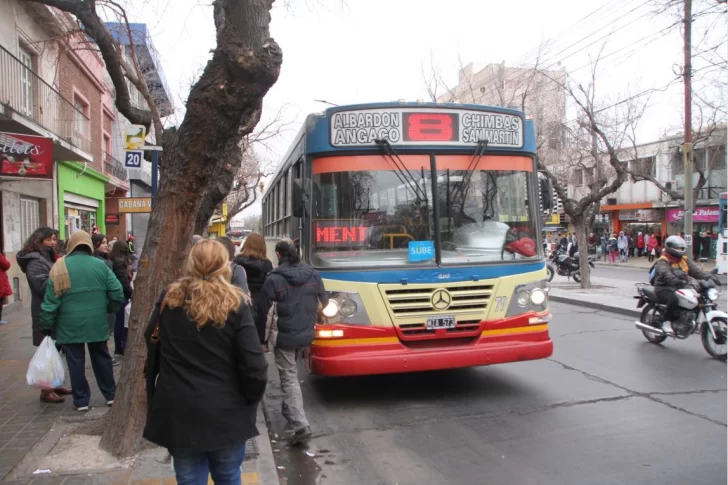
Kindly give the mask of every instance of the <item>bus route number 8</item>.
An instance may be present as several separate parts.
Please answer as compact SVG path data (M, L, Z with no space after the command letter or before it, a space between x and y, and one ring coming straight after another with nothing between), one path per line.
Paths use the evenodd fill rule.
M410 113L407 117L407 137L409 141L452 141L454 132L453 121L453 117L448 114L424 113Z

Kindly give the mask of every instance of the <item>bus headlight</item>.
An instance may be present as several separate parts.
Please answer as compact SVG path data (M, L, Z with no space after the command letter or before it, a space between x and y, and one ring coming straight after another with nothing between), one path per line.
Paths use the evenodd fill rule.
M322 312L326 319L326 324L332 324L371 325L371 322L364 306L360 295L356 292L343 292L329 291L330 298L329 303Z
M720 294L719 290L715 288L709 288L706 294L709 300L714 301L715 301L719 298Z
M334 299L330 299L327 306L322 310L323 315L328 318L332 318L336 316L339 310L338 302Z
M533 305L539 306L543 305L546 300L546 293L543 289L539 288L535 288L531 291L530 298Z
M547 309L548 301L548 293L549 287L548 282L544 280L516 286L514 293L506 313L506 318L521 315L528 311L542 312Z

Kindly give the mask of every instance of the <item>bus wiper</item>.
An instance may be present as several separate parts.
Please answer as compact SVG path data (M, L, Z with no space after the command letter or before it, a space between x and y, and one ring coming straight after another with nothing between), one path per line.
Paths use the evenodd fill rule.
M451 195L451 200L458 200L465 187L469 186L470 181L475 168L484 154L488 144L488 140L482 139L484 140L479 140L470 162L466 171L466 174L460 186L455 188ZM450 189L448 186L448 192Z
M395 167L396 173L401 182L412 189L416 195L419 201L428 199L423 188L419 187L418 183L405 167L404 163L391 145L387 139L378 139L374 142L381 147L384 153L384 158Z

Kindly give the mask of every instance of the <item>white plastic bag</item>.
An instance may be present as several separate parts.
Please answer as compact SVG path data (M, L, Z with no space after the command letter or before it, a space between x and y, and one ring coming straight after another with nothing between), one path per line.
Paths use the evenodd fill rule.
M129 328L129 322L131 310L131 302L130 302L126 305L125 309L124 320L124 326L125 328Z
M53 340L50 336L46 336L41 343L30 362L26 376L27 385L33 387L46 390L50 390L63 386L65 379L65 371L60 354L56 348Z

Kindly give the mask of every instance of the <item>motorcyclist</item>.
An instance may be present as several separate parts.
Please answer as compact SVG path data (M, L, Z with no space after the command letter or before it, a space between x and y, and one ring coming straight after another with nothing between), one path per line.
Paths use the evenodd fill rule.
M667 333L673 333L671 323L674 319L678 318L678 310L679 300L676 291L689 286L689 277L700 280L711 279L718 285L722 284L716 276L703 271L686 256L687 246L685 241L681 236L674 235L669 237L665 240L663 254L655 263L654 287L658 302L666 305L666 319L663 323L663 330Z

